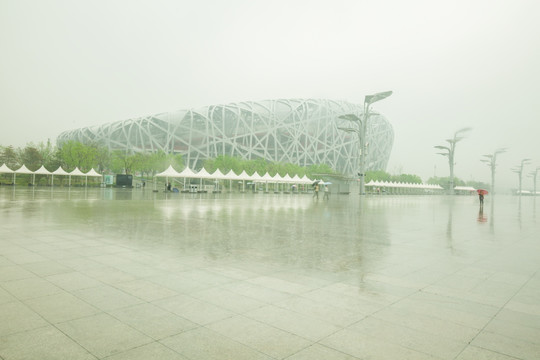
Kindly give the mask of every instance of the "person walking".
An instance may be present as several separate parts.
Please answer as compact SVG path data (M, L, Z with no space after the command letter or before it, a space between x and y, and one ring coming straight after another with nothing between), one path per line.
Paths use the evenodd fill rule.
M480 208L483 208L484 200L484 194L481 192L480 191L478 195L479 195Z
M324 192L323 201L324 199L329 200L329 189L327 185L325 185L324 188Z
M319 185L318 183L315 185L313 197L315 198L316 197L318 201L319 195Z

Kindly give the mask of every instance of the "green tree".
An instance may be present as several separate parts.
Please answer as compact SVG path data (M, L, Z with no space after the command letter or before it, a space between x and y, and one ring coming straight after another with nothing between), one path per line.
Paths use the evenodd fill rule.
M432 177L428 179L428 184L432 184L439 185L445 189L448 190L451 185L450 184L452 183L450 177ZM454 177L454 186L465 186L465 182L459 179Z
M133 169L137 167L137 162L140 158L135 154L130 154L126 151L122 150L116 150L112 152L112 157L111 166L112 170L116 173L125 174L131 174Z
M20 166L21 165L19 161L17 153L14 147L10 145L10 146L3 147L1 148L0 157L0 163L5 164L11 169L14 170Z
M40 168L43 163L43 158L37 147L32 144L30 144L20 151L20 159L23 164L31 171L35 171Z
M203 166L207 171L211 173L218 169L224 173L228 173L231 169L238 175L243 169L243 162L241 159L234 157L225 155L221 155L213 159L208 159L203 162Z
M320 164L316 165L311 165L307 167L306 171L306 175L311 178L312 178L325 174L336 174L336 173L331 167L326 164Z
M384 181L391 182L392 178L390 174L384 171L380 170L375 170L377 171L367 171L366 173L366 177L365 182L366 184L373 180L374 181Z
M68 141L62 145L59 154L62 162L68 170L77 167L82 171L88 171L97 165L98 154L97 147L92 145L88 145L74 141Z
M422 179L419 176L410 174L399 174L401 175L397 175L391 176L391 180L395 182L408 183L422 183Z

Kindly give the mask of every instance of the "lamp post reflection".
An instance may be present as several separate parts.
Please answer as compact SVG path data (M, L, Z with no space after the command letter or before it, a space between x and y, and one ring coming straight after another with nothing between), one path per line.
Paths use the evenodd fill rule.
M527 159L522 159L522 160L520 165L513 168L512 171L518 174L519 180L519 188L518 193L520 197L522 194L522 177L524 165L528 164L530 163L530 159L526 158Z

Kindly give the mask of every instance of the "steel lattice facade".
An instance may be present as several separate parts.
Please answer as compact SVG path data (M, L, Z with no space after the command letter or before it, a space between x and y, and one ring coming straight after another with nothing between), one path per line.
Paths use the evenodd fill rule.
M111 150L124 150L130 152L152 152L160 150L169 153L181 153L187 165L194 169L200 168L205 159L225 155L249 159L261 158L270 161L302 165L327 164L340 173L354 176L358 171L359 143L356 135L343 132L337 128L343 120L338 119L339 115L351 113L362 115L363 105L340 101L313 99L281 99L256 102L244 102L209 106L198 109L183 110L116 122L96 127L85 128L63 132L58 138L59 145L68 140L73 140L85 143L96 142L105 145ZM392 126L381 114L370 115L366 137L368 148L366 163L368 170L385 170L389 159L394 137Z

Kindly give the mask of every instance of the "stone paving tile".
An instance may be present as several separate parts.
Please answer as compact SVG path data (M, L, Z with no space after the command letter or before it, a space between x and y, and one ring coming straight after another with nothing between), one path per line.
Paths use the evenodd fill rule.
M0 308L0 336L2 336L24 331L33 329L49 325L42 317L22 303L18 301L4 303Z
M51 323L54 324L89 316L102 312L96 308L68 293L63 292L42 297L34 298L25 301L25 304L45 319Z
M479 329L474 328L461 325L429 315L404 309L397 306L390 306L372 315L372 318L383 320L389 323L409 329L425 332L438 337L452 340L463 343L468 343L479 333Z
M95 287L102 285L101 282L94 279L79 272L70 271L64 273L52 275L45 278L50 282L63 289L70 292L83 289Z
M389 342L383 339L376 338L353 331L345 329L335 333L319 342L320 344L360 359L395 360L393 359L408 360L441 360L439 358L407 348L397 344Z
M23 265L24 268L41 277L46 276L69 272L73 271L72 269L56 262L57 261L44 261L42 262L32 263Z
M255 300L269 304L286 299L292 296L292 294L282 291L272 289L262 286L255 284L253 284L242 281L243 282L237 282L221 286L221 288L246 297L251 298Z
M0 358L12 360L35 359L45 360L54 359L61 360L65 359L74 360L94 360L97 358L52 325L39 328L6 336L0 337Z
M178 295L178 293L165 287L166 286L159 285L145 279L137 279L129 281L121 282L117 282L113 285L117 288L127 293L149 302L152 301Z
M4 303L16 301L17 299L12 295L2 288L0 284L0 305Z
M63 290L56 286L52 283L44 279L40 278L28 278L26 279L14 280L2 283L2 287L14 296L22 300L49 295L61 292Z
M0 267L0 283L8 281L20 280L22 279L33 278L37 276L35 274L25 269L23 266L18 265L8 266L4 266Z
M104 360L150 360L154 359L159 360L189 360L189 359L161 344L156 342L145 345L143 345L121 353L104 358Z
M101 282L106 284L113 285L120 282L125 282L139 279L139 278L131 274L124 272L112 267L106 266L98 266L100 267L84 269L79 272Z
M179 296L170 297L165 299L154 301L153 304L163 309L167 310L188 320L200 325L210 324L211 323L234 315L233 312L207 302L185 295L177 295Z
M356 360L361 359L344 353L343 353L319 344L315 344L294 354L286 358L286 360L312 360L316 359L333 360Z
M115 318L154 339L159 340L200 326L182 317L151 304L147 303L136 305L109 312Z
M364 335L376 338L380 341L394 344L442 359L453 359L466 347L468 342L462 342L442 336L433 334L423 329L422 331L399 325L395 323L377 319L373 317L369 317L349 327L348 330L356 331Z
M151 338L141 333L107 314L99 314L87 317L62 323L56 325L61 331L97 357L101 358L125 351L153 342Z
M246 282L257 285L267 288L291 294L301 294L313 290L313 288L308 286L269 276L259 276L261 277L251 278L246 280Z
M512 338L487 331L483 331L470 344L496 353L502 354L520 359L524 359L531 360L540 358L540 344L537 338L535 342L529 342L512 336Z
M285 358L311 345L312 342L293 334L243 316L235 316L214 323L206 327L249 347L257 350L274 358L280 359Z
M484 349L474 346L468 346L455 360L518 360L518 358L509 356L488 350Z
M296 335L313 341L317 341L339 330L340 327L312 316L308 316L286 309L271 305L247 312L243 315L245 316L273 326Z
M271 360L271 357L222 335L209 329L203 328L198 328L160 341L161 343L183 355L191 360L221 360L225 359L244 360Z
M73 291L72 294L92 305L104 311L108 311L123 308L144 302L143 300L128 294L120 290L108 285L101 285L94 287L81 289Z
M315 318L339 327L346 327L363 319L367 315L358 312L336 307L327 303L321 302L308 298L298 296L274 303L274 305L294 312Z
M209 289L189 294L193 297L231 311L238 314L241 314L251 310L266 306L266 303L229 291L220 287L218 287Z

